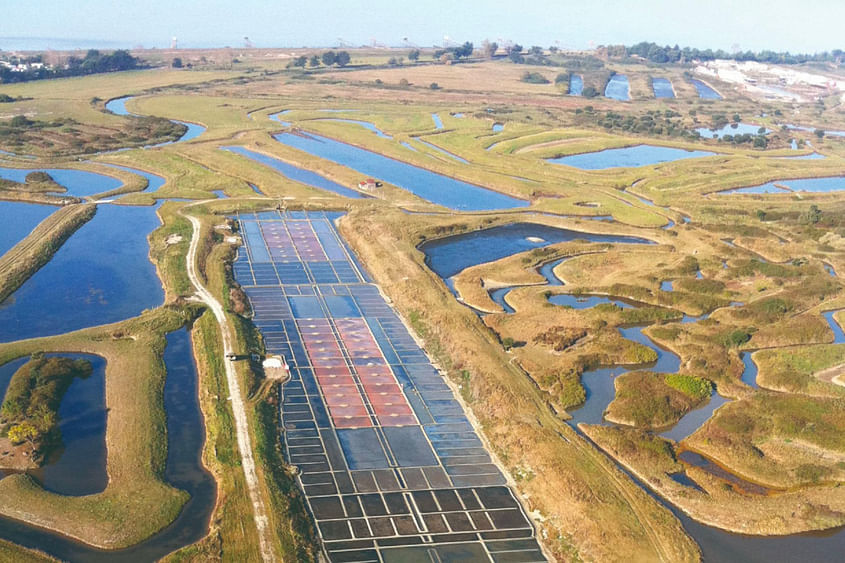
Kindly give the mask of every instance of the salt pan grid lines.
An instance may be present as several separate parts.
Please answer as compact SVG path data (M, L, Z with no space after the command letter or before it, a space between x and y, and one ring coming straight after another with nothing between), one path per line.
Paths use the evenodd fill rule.
M332 222L340 213L278 211L238 215L244 242L234 266L235 276L249 297L256 325L263 335L267 353L283 355L291 369L291 380L280 388L282 440L288 461L299 469L298 478L330 561L432 562L465 561L526 562L545 561L527 517L446 384L344 244Z

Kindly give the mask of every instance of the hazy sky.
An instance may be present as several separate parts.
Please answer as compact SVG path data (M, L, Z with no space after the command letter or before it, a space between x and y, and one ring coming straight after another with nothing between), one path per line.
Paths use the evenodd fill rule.
M183 47L242 46L247 35L256 46L335 46L340 38L352 45L370 44L373 39L385 45L404 45L403 37L420 46L442 44L446 36L455 41L512 40L527 46L533 45L581 48L610 43L630 44L641 40L698 47L787 50L806 53L845 47L845 0L535 0L531 1L495 0L311 0L20 0L0 0L0 49L93 46L124 46L167 47L174 35ZM55 39L74 39L65 44Z

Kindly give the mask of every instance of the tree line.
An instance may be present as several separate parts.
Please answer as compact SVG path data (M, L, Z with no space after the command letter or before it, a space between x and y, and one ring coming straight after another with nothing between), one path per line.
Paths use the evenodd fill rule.
M85 75L136 69L142 66L139 59L133 56L126 50L117 50L109 54L104 54L95 49L87 50L86 56L82 58L74 56L69 57L63 67L48 67L32 68L21 71L15 71L6 67L0 67L0 83L7 83L24 82L34 80ZM39 60L30 62L41 62Z
M311 68L315 68L321 65L328 67L336 65L340 67L345 67L350 63L351 57L347 51L342 51L336 52L331 50L323 52L319 57L316 53L310 56L302 55L295 58L288 66L303 68L307 66Z
M680 48L677 44L673 46L660 46L652 42L641 42L628 47L622 46L614 46L606 47L609 56L638 56L656 63L670 63L693 60L708 61L718 59L730 59L742 62L747 61L774 64L799 64L807 62L839 62L844 54L841 49L812 54L796 54L766 50L758 52L749 51L729 53L723 50L701 49L686 47Z

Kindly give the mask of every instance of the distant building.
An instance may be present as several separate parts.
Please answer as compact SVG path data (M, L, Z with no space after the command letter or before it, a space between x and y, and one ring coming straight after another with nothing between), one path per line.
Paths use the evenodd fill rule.
M381 187L381 183L372 178L368 178L358 183L358 188L364 190L374 190L379 187Z

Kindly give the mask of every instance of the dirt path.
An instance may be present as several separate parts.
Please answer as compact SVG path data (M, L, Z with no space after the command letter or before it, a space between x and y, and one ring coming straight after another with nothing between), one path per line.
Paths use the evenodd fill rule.
M234 419L238 446L247 487L254 512L254 518L258 533L260 552L264 562L274 561L273 550L271 546L269 523L265 504L260 492L246 414L236 371L232 362L224 361L224 364ZM223 307L200 282L195 269L195 261L200 235L200 222L198 218L179 212L191 222L193 231L187 258L187 273L196 290L196 294L213 312L221 330L224 356L234 352L232 344L234 340L227 322Z

